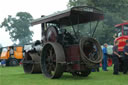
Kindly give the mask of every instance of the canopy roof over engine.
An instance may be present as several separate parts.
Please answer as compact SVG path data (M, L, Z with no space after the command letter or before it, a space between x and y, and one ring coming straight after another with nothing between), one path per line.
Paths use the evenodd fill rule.
M59 12L46 16L36 19L31 22L31 25L35 25L43 23L51 23L65 25L74 25L80 23L78 24L85 23L98 20L102 20L104 17L103 13L101 13L103 12L95 8L86 6L79 6L77 7L73 7L69 9Z

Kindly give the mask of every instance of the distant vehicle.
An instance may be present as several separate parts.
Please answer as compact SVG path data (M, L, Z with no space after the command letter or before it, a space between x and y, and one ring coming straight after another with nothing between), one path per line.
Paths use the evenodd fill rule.
M123 49L126 44L126 40L128 40L128 22L126 22L119 24L115 25L116 29L116 33L114 37L115 37L114 43L116 41L120 42L119 43L118 47L119 53L122 57L120 58L119 57L120 63L120 71L122 71L122 69L123 65L122 67L123 63L122 59L123 55Z
M23 58L23 46L6 46L8 47L4 47L0 48L1 50L0 54L1 52L0 57L0 61L4 59L6 60L6 65L9 66L15 66L19 65L19 63Z
M123 23L115 25L116 29L116 33L115 36L116 34L114 42L117 41L119 41L118 49L120 53L121 54L122 54L124 46L126 45L126 40L128 40L128 22L124 22L126 23Z

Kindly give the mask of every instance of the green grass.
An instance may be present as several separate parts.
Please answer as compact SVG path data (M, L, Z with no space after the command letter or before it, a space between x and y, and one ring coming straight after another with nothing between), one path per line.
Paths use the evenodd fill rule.
M41 74L24 74L22 67L18 66L20 67L6 67L4 68L0 67L0 85L128 85L128 73L127 75L123 75L121 72L120 75L112 75L112 67L109 67L108 70L110 71L106 72L100 70L102 69L99 70L102 72L93 72L87 77L86 78L82 77L74 77L70 74L69 73L65 73L60 79L50 79L46 78Z

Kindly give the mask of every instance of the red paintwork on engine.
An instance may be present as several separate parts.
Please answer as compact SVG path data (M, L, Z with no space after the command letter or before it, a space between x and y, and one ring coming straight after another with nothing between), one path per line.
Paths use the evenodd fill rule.
M67 62L71 62L75 64L72 64L72 69L75 70L80 70L80 52L79 45L70 45L72 46L67 46L66 51L66 55L67 59L66 57L67 61L66 59Z
M48 41L55 42L56 41L56 37L54 33L52 31L50 38L49 37L50 40Z

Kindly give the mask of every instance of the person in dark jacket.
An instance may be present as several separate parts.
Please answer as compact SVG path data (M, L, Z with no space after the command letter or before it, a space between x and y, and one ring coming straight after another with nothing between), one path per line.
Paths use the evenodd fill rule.
M123 50L124 52L124 64L123 69L123 73L126 74L128 70L128 40L126 40L126 45L125 45Z
M113 54L112 58L114 66L113 69L114 72L113 73L114 75L118 75L119 73L119 58L120 56L118 52L118 44L119 44L117 40L114 44L113 50Z

